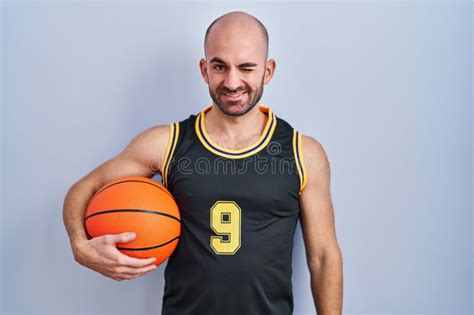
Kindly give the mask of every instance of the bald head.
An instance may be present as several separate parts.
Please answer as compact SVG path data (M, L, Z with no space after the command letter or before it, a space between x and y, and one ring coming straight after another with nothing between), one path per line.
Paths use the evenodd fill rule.
M207 54L208 41L221 38L219 36L228 36L245 33L250 34L260 34L255 39L261 42L254 44L258 44L262 46L264 50L265 60L268 59L269 36L265 27L258 19L251 15L241 11L233 11L219 17L211 23L207 29L205 36L204 45L205 53Z

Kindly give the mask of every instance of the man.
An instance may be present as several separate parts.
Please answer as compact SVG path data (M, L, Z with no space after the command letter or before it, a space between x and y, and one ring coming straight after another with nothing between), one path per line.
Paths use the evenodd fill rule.
M124 255L116 249L115 244L131 241L134 237L126 233L87 239L83 224L84 211L90 198L105 183L116 178L130 175L153 177L157 169L162 175L164 184L172 193L179 205L182 219L182 232L177 248L169 258L165 272L165 286L162 314L291 314L293 310L291 275L291 257L294 232L297 220L301 219L314 301L318 314L342 314L342 292L343 286L342 257L336 237L333 210L329 187L330 175L328 159L321 145L314 138L300 134L284 120L276 116L269 107L259 104L264 85L269 83L277 66L273 59L268 59L268 34L263 24L251 15L237 11L223 15L214 21L207 30L204 44L206 59L200 59L200 71L208 86L213 103L198 114L176 123L149 128L140 134L117 156L99 166L72 186L65 199L64 219L76 262L116 280L133 279L154 270L153 259L136 259Z

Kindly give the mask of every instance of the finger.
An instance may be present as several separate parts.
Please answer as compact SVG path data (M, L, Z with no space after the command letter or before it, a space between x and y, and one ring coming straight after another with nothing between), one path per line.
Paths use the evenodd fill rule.
M121 272L114 275L114 277L124 278L129 279L138 277L143 276L149 273L151 270L150 271L142 272L136 272L132 271L126 272Z
M128 280L144 276L145 275L149 273L147 272L143 273L136 274L130 273L120 273L122 274L115 276L118 277L119 279L123 279Z
M155 265L151 265L149 266L140 268L126 267L119 267L115 269L115 273L119 276L124 275L130 275L134 276L137 275L141 275L156 269L156 267Z
M136 268L135 271L136 273L140 274L144 274L152 271L156 269L157 267L156 265L152 264L152 265L140 268Z
M148 272L141 274L122 274L122 279L129 280L137 278L144 276L148 274Z
M112 242L116 244L119 243L126 243L131 241L136 238L136 234L132 232L125 232L127 233L116 234L112 234L110 235Z
M122 263L124 266L131 267L139 268L148 266L156 261L156 257L152 257L145 259L141 259L128 256L119 252L123 255L121 259L123 259Z

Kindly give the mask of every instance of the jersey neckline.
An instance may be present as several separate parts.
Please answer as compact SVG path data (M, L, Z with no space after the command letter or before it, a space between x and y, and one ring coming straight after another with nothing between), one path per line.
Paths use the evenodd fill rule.
M197 115L195 123L195 131L200 141L204 147L213 153L223 157L234 159L243 158L255 154L264 148L269 142L273 134L276 127L277 121L276 117L270 107L263 105L257 105L259 110L268 116L266 124L262 133L257 141L250 145L240 149L234 150L222 147L213 141L209 136L206 130L204 122L206 113L211 110L213 105L211 104L204 109Z

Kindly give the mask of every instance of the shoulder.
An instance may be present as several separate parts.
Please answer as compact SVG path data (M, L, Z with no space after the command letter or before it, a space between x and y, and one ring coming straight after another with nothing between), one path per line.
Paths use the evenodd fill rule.
M293 128L291 124L287 121L279 116L275 115L278 126L281 128L291 129L292 130Z
M147 128L136 135L132 139L123 151L121 155L127 155L148 165L148 167L156 171L160 171L168 144L169 139L172 127L172 124L162 124Z
M328 162L328 158L325 150L322 144L317 140L311 136L303 134L302 135L302 150L303 158L305 158L306 162L309 162L309 160L316 160L320 162Z
M133 140L144 144L148 144L152 143L160 145L160 147L166 149L166 148L171 137L176 136L179 132L179 130L185 127L194 120L197 116L193 114L188 117L184 119L172 122L165 124L156 125L148 128L143 131L137 135L135 137Z
M316 182L327 181L329 180L330 166L328 157L326 151L321 143L316 139L311 136L302 134L301 139L301 144L302 158L303 158L308 178L308 184Z
M130 144L136 149L143 148L141 149L150 148L155 148L159 149L164 146L165 148L169 137L171 128L171 124L164 124L160 125L157 125L146 129L141 132L135 136L132 140Z

